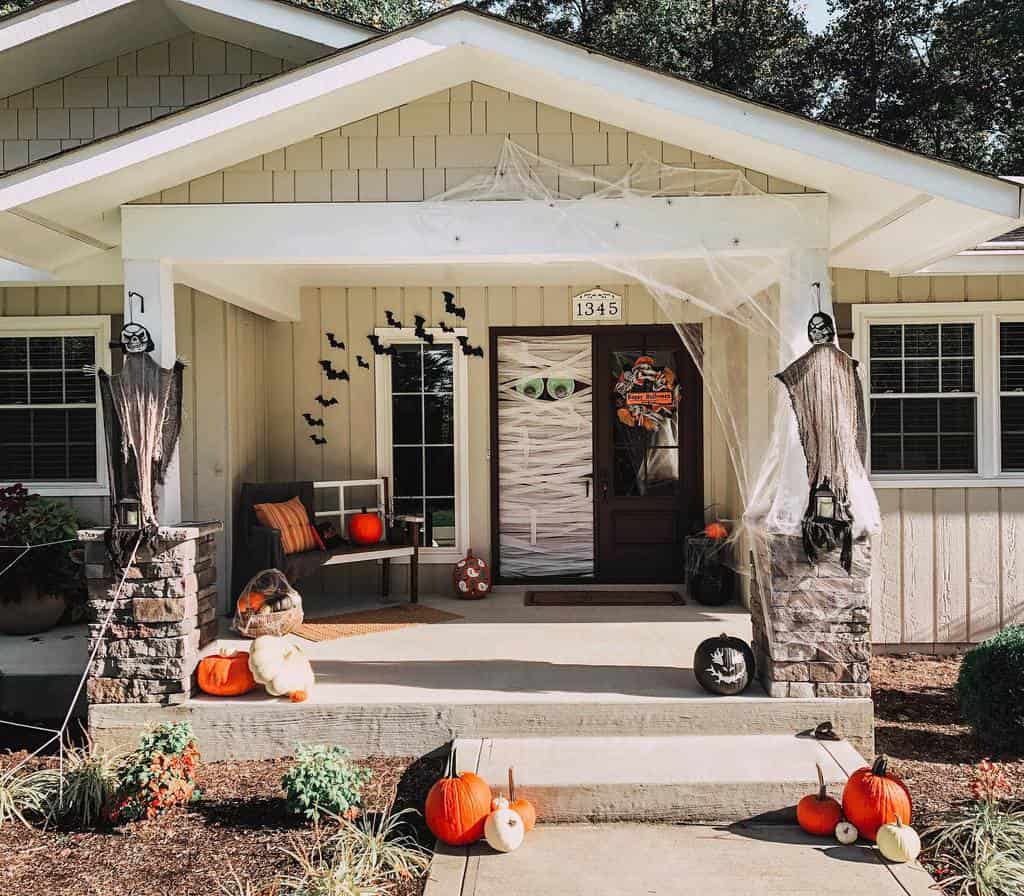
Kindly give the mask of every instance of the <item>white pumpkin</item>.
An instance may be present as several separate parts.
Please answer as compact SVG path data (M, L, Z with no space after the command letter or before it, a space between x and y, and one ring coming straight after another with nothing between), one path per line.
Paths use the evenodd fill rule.
M845 845L850 845L855 844L859 836L859 833L855 825L847 821L843 820L837 823L835 830L835 835L838 842Z
M495 850L504 853L514 851L522 844L525 834L525 828L521 817L514 811L506 807L491 812L486 821L484 831L486 841Z
M264 686L271 696L287 695L294 702L300 702L306 699L312 691L315 679L309 660L298 647L282 637L262 636L255 639L250 649L249 665L255 681Z
M509 808L510 804L508 799L500 794L491 800L491 807L492 811L500 809L505 809Z
M898 818L894 823L889 823L881 826L878 830L876 837L876 843L881 854L887 859L893 862L902 863L912 862L916 860L921 850L921 843L920 838L916 831L908 825L903 825Z

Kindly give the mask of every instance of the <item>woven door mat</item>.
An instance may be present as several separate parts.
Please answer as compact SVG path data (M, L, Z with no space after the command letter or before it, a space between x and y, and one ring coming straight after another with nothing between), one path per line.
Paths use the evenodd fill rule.
M528 606L664 606L685 604L684 598L676 591L611 591L582 590L578 591L532 591L526 592L524 604Z
M436 624L465 618L461 615L422 605L403 605L364 610L307 620L290 632L309 641L319 642L395 630L420 625Z

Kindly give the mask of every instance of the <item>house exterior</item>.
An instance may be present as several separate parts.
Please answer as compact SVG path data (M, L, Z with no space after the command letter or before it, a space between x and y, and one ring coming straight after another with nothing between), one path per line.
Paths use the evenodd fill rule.
M656 295L635 277L616 277L569 229L542 225L523 202L465 203L454 231L425 228L437 199L475 176L494 171L506 141L582 175L557 185L563 196L645 159L695 171L738 171L761 192L799 210L799 224L745 197L726 193L630 209L635 255L652 257L669 233L684 256L751 246L788 254L796 268L790 285L771 283L782 341L797 339L806 325L806 291L817 282L865 376L872 475L884 522L873 551L871 638L881 649L946 649L980 640L1024 617L1024 396L1024 255L1009 237L1022 220L1021 184L982 175L595 53L460 7L388 35L276 0L61 0L0 20L0 259L0 477L70 501L91 522L105 521L107 490L98 403L82 364L116 365L106 344L128 317L147 324L162 364L187 358L181 453L163 498L167 520L225 520L218 548L219 579L229 581L236 501L242 481L390 477L400 509L427 517L421 588L448 590L452 563L470 549L494 562L501 578L678 583L683 536L701 524L706 505L735 520L745 509L736 451ZM672 369L685 385L680 415L668 492L639 504L615 462L626 449L610 437L611 398L593 388L641 356ZM562 353L540 385L551 391L568 382L591 432L530 463L566 465L564 493L531 493L529 468L503 480L501 463L530 425L499 414L504 349L525 343ZM741 457L755 466L767 449L768 383L781 362L732 320L695 312L706 364L740 401ZM371 586L377 571L365 565L341 571L324 584L341 595ZM598 198L587 205L591 220L618 228L622 203ZM499 511L503 497L533 510L512 520ZM431 346L413 332L419 315L436 339ZM377 355L369 336L396 351ZM459 337L484 355L462 352Z

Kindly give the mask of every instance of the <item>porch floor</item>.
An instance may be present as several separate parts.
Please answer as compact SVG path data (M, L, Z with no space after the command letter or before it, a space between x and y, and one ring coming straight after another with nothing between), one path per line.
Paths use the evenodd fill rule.
M463 616L461 620L316 643L289 635L312 661L317 681L310 704L422 703L555 702L637 702L712 697L697 685L692 668L693 652L703 639L726 632L750 640L750 614L741 606L714 608L697 605L636 607L524 607L524 592L507 590L475 602L435 596L420 599L423 604ZM275 702L265 694L258 692L232 699L197 696L192 702ZM206 650L212 653L222 646L246 649L248 641L228 631ZM346 603L344 611L382 605L379 597ZM765 698L760 684L754 683L740 699ZM311 617L329 612L312 610Z

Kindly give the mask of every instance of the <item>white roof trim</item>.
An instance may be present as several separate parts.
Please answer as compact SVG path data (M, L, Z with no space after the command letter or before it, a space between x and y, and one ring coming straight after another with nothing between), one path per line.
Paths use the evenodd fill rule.
M893 147L685 81L622 62L479 13L457 8L404 30L370 40L312 64L194 108L0 178L0 210L26 205L39 220L72 221L75 229L111 243L120 238L115 221L101 222L118 205L316 134L328 126L354 120L472 78L641 133L807 185L830 194L832 264L897 271L972 246L1020 224L1021 187Z

